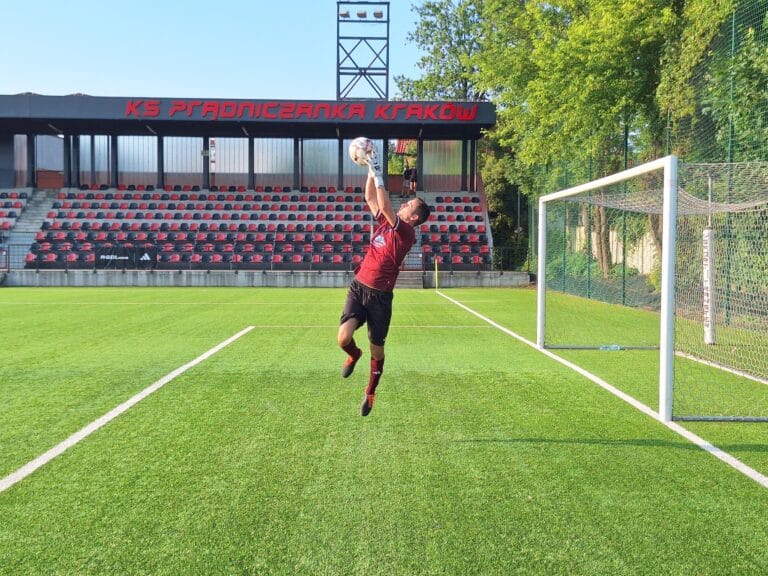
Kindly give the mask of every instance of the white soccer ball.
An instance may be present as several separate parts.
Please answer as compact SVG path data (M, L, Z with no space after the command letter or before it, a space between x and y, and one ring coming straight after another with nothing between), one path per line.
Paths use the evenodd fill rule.
M367 166L366 160L368 155L374 151L374 145L372 141L365 137L358 137L351 141L349 148L349 154L352 161L356 164L362 166Z

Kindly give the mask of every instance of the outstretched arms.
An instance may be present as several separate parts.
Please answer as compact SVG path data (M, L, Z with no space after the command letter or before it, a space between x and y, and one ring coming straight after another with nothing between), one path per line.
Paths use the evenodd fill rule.
M379 211L379 207L375 182L373 175L369 172L365 186L365 200L374 218Z
M374 151L368 156L369 171L366 183L365 195L366 201L371 211L375 217L378 212L384 215L390 225L394 226L396 222L396 216L393 210L388 191L384 186L381 169L376 152Z
M388 191L382 186L377 186L374 176L369 174L366 184L365 195L366 201L373 215L376 216L379 212L384 215L391 226L395 226L396 217L390 200Z

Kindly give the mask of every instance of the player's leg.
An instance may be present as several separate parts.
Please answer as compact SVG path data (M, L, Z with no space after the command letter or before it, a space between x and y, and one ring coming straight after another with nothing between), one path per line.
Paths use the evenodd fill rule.
M348 378L353 372L356 364L362 355L362 350L357 346L353 336L354 332L360 325L359 319L352 317L340 324L337 338L339 346L348 355L342 366L341 374L343 378Z
M376 391L383 373L385 357L385 342L391 320L392 306L392 293L378 292L373 302L368 304L368 330L371 355L369 381L365 392L365 396L361 405L361 415L366 416L371 412L374 403Z
M357 345L354 339L354 332L365 322L366 316L366 312L362 300L360 287L358 283L353 281L348 291L343 311L340 319L340 323L337 335L337 342L339 347L348 355L342 367L342 377L346 378L350 376L354 370L356 364L362 355L362 351Z
M359 350L354 339L354 333L360 325L359 318L352 316L347 318L343 318L339 326L337 337L338 343L343 350L349 354Z
M361 405L361 415L366 416L371 412L374 403L376 390L378 386L383 373L384 363L384 346L379 346L372 343L370 345L371 355L369 381L365 391L365 396Z

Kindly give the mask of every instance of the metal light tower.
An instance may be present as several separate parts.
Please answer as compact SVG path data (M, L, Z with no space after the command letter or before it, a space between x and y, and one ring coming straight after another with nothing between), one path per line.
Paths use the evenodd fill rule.
M389 89L389 1L378 2L370 1L337 1L337 100L354 99L388 99Z

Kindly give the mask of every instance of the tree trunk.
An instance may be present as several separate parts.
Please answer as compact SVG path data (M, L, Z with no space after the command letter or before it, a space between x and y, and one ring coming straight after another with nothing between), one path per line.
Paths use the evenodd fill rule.
M597 206L595 212L595 221L596 245L595 247L600 268L604 278L608 278L612 263L612 258L610 246L610 230L605 211L605 207L601 206Z
M648 216L650 229L652 238L657 254L661 255L662 247L662 219L660 214L649 214Z
M584 246L580 246L579 249L583 249L589 262L591 262L593 257L591 242L591 237L592 227L590 221L590 205L587 203L583 203L581 208L580 223L583 227L583 238Z

